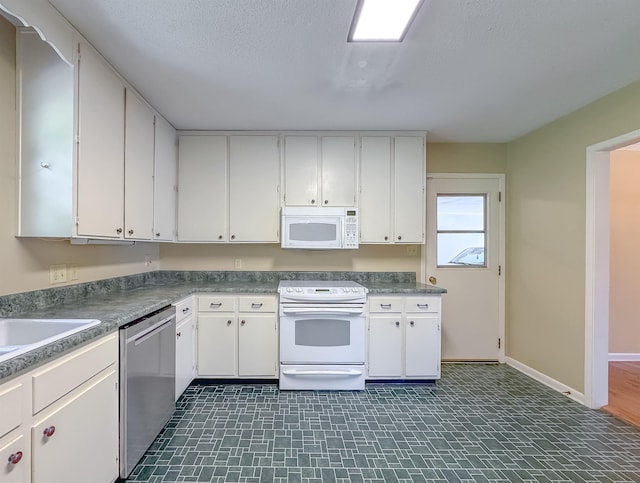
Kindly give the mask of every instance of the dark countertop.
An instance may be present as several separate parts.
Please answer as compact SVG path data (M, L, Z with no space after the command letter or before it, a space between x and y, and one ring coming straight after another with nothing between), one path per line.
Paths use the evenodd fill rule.
M97 295L40 309L22 312L7 318L48 318L97 319L102 322L95 326L0 363L0 382L35 367L105 334L116 331L121 326L154 311L176 302L190 295L201 293L270 294L277 294L278 281L253 282L249 281L228 281L220 282L192 281L190 282L167 282L148 284L144 286ZM437 294L447 293L445 289L418 283L379 282L363 283L369 290L369 295L390 294L402 295Z

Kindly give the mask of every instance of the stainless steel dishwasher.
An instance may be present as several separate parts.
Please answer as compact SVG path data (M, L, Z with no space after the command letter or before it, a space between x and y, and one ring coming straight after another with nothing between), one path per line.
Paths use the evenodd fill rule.
M126 479L172 415L175 409L175 338L176 318L175 307L168 306L123 326L120 330L120 477Z

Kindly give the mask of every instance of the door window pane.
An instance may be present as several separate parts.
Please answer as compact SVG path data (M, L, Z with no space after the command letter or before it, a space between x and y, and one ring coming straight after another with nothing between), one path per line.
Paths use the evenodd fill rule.
M486 195L456 195L438 194L437 199L437 238L436 242L437 262L438 267L486 267L485 253L486 243Z

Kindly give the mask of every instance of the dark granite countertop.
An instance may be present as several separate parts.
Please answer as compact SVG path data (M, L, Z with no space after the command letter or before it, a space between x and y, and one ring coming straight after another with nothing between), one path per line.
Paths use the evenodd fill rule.
M95 326L0 363L0 381L33 368L96 338L117 330L121 326L154 311L176 302L190 295L201 293L277 294L278 277L244 277L244 279L218 280L219 277L173 276L162 276L142 278L136 282L143 285L125 283L120 287L111 287L107 290L90 293L80 290L72 297L57 295L60 302L43 307L35 307L25 304L25 310L20 310L19 301L12 300L8 303L0 304L0 310L9 305L12 313L0 313L0 318L50 318L97 319L102 322ZM368 288L370 295L381 294L437 294L446 293L445 289L418 283L413 280L400 278L386 280L382 277L371 277L372 280L356 280Z

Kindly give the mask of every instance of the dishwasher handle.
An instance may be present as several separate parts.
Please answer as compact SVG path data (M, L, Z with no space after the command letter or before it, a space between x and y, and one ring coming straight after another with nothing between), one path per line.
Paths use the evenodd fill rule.
M132 342L136 345L138 345L152 337L157 333L163 330L170 325L172 321L176 318L175 314L170 316L159 321L153 325L139 333L132 336L126 340L127 345Z

